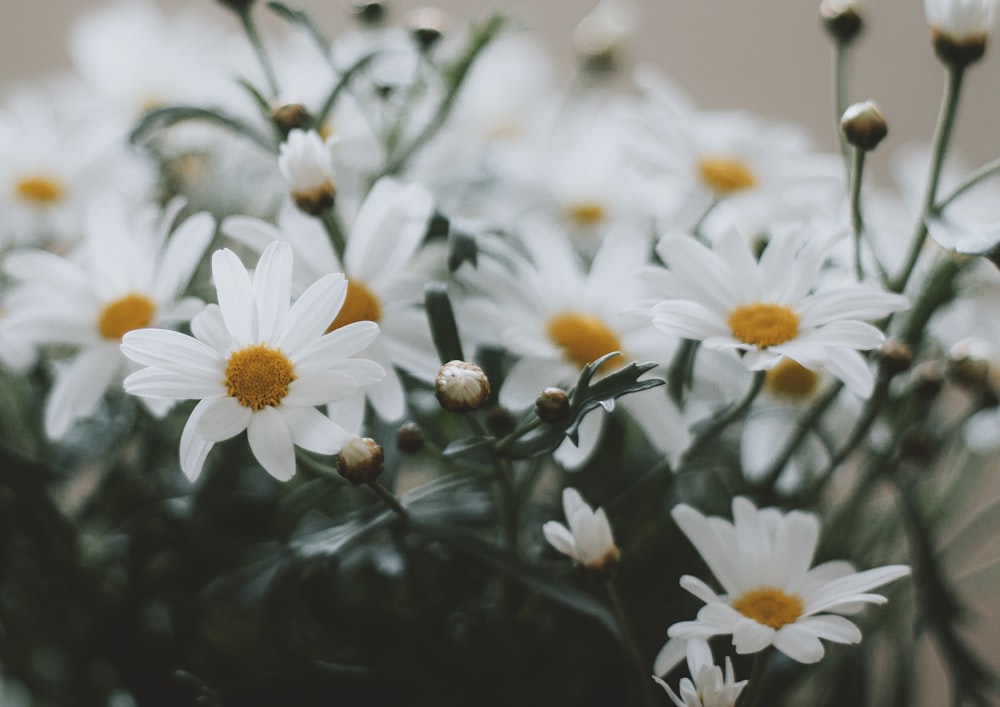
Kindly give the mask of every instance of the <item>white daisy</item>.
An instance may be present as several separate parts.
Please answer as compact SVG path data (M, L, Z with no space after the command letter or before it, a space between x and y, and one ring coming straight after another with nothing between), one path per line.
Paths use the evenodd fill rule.
M476 340L506 349L519 357L507 375L498 394L500 404L514 411L529 408L546 386L571 387L587 364L616 350L624 356L607 362L598 374L603 375L628 361L667 361L676 342L648 325L648 320L623 313L623 308L633 300L634 270L647 261L648 242L626 231L611 234L602 244L588 270L564 233L539 223L526 226L523 242L532 257L531 263L513 254L505 245L482 239L483 253L477 268L458 271L479 296L458 303L463 330ZM674 462L690 442L686 425L664 390L655 389L622 397L618 402L642 428L652 444ZM598 443L603 417L597 410L582 420L579 448L566 441L557 449L557 460L572 469L586 461ZM510 268L497 265L486 253L509 260Z
M791 658L805 664L819 661L825 652L820 639L850 644L862 640L858 626L839 614L855 613L863 603L885 603L885 597L869 591L910 573L905 565L886 566L856 573L847 561L831 561L810 568L820 532L817 516L796 510L785 514L774 508L757 509L746 497L735 497L732 503L734 522L715 517L708 518L683 503L673 508L672 515L721 585L725 593L717 594L703 581L687 574L680 579L681 586L706 603L695 620L674 624L668 631L671 640L663 647L654 664L654 672L663 675L680 659L677 642L729 634L738 654L756 653L771 645Z
M8 334L42 345L70 345L78 349L70 364L57 369L55 383L47 399L44 416L46 434L53 438L62 438L77 420L93 413L106 389L119 379L128 362L118 350L122 336L131 329L185 323L203 304L195 298L183 298L184 292L213 235L215 225L213 217L203 212L184 220L167 238L181 204L175 203L157 223L155 211L144 211L131 220L124 204L117 196L107 195L91 203L84 226L85 238L77 258L65 258L43 250L24 249L11 252L4 261L4 271L16 282L8 304L13 308L4 319Z
M292 209L280 213L277 227L263 221L240 216L226 218L221 227L225 234L258 251L263 251L274 239L290 243L295 254L294 289L300 291L320 277L330 273L343 272L348 278L347 298L339 313L327 323L333 330L356 321L376 321L382 333L366 354L381 364L386 370L385 378L364 392L378 415L385 420L396 420L404 414L405 404L402 382L395 370L396 366L425 381L432 382L440 366L422 306L425 275L413 265L434 207L430 193L418 184L405 185L392 178L382 178L374 186L351 221L343 263L338 258L328 236L319 224Z
M682 678L679 687L679 695L674 692L665 681L654 675L653 679L664 689L677 707L734 707L739 696L748 681L744 680L736 682L732 661L728 656L725 662L725 675L715 663L707 642L699 639L693 639L686 642L685 650L691 678Z
M333 167L329 147L316 131L293 129L289 134L286 141L281 144L278 162L279 169L289 183L292 198L299 208L312 215L319 215L329 210L334 204L335 187L333 173Z
M294 445L322 454L335 454L350 434L314 407L345 397L383 377L382 367L370 360L351 358L373 342L379 331L373 322L359 322L325 333L346 298L347 283L342 274L330 274L313 283L290 307L292 252L290 245L276 241L263 252L252 279L233 251L221 250L213 254L212 265L219 306L210 305L191 321L193 337L165 329L144 329L127 333L120 346L125 355L146 367L124 380L127 393L162 399L200 399L187 421L180 440L180 466L189 479L197 477L213 444L246 431L251 450L263 468L277 479L288 480L295 472Z
M586 569L595 572L607 572L618 562L620 552L614 542L608 520L602 507L595 510L586 503L576 489L565 488L562 495L563 508L569 527L555 521L546 522L543 526L543 533L546 539L555 549L571 558Z
M997 0L924 0L924 4L927 21L933 32L941 34L956 43L975 42L985 42L996 19Z
M768 370L786 356L811 370L824 369L843 381L850 390L863 397L870 395L875 377L858 351L876 348L885 340L882 331L860 320L878 318L907 307L907 298L866 285L854 284L812 292L829 247L815 240L800 248L795 233L788 231L773 236L758 262L745 240L731 229L720 237L712 250L687 236L661 238L656 251L670 269L655 268L644 270L644 279L663 299L652 306L651 313L655 327L685 338L701 341L706 348L739 351L748 370Z

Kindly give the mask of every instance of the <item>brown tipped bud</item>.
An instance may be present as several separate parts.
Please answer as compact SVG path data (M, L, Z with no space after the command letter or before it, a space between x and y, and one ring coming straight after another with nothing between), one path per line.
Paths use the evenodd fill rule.
M444 13L434 7L422 7L414 10L409 13L406 24L420 50L424 52L430 51L441 39L447 27L447 19Z
M913 369L911 383L912 389L916 396L925 400L932 400L939 394L944 384L945 376L944 366L938 361L926 361L921 363Z
M448 411L457 412L466 412L477 409L486 400L490 393L489 381L481 368L473 363L454 360L443 365L435 378L435 394L441 406Z
M883 345L880 352L880 364L885 372L890 376L895 376L908 370L912 364L913 360L913 354L911 349L907 345L900 341L893 339L889 339Z
M293 129L307 130L312 125L313 119L311 115L304 105L297 103L282 105L272 110L271 117L277 128L286 136Z
M321 186L301 191L296 191L292 193L293 200L297 207L307 214L314 216L321 216L332 208L335 202L335 189L332 182L328 181Z
M963 68L978 61L984 56L987 40L987 34L959 39L955 39L937 29L931 28L931 40L936 55L943 64L957 68Z
M852 0L822 0L820 7L820 15L824 28L832 39L839 44L846 45L854 41L862 32L864 25L863 18Z
M387 8L384 2L358 2L353 5L351 12L360 24L374 27L382 25L386 19L387 13Z
M397 437L396 441L397 447L401 452L412 454L418 452L423 448L424 442L424 434L422 428L414 422L407 422L400 426L397 432Z
M990 386L990 346L984 341L977 339L965 339L952 346L947 361L947 371L950 378L960 385L973 390L982 390Z
M367 483L376 479L384 469L384 454L382 448L373 439L354 436L344 444L337 456L337 465L338 473L353 484Z
M888 130L886 122L877 104L872 99L852 104L845 110L840 123L841 132L848 143L853 146L866 151L872 150L886 137Z
M535 411L539 418L545 422L556 422L563 419L568 415L570 407L568 394L563 390L555 387L546 387L537 398L535 404Z

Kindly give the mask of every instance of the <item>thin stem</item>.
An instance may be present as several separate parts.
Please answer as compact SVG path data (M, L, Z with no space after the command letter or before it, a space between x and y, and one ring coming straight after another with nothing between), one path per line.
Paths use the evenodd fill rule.
M238 13L244 30L263 70L272 98L277 97L280 91L276 75L265 50L249 7Z
M346 237L334 211L331 209L322 214L320 219L330 239L342 267L345 267L344 259L346 247Z
M854 237L855 255L855 271L856 277L859 282L863 280L862 251L861 243L864 226L861 210L860 198L866 151L859 147L854 147L852 156L850 174L850 201L851 223Z
M939 213L942 211L955 200L970 189L982 181L1000 173L1000 157L981 166L968 175L965 180L946 197L934 205L934 212Z
M640 648L636 640L619 594L610 578L605 584L627 656L636 671L638 682L638 686L641 692L644 704L650 707L654 704L649 687L651 683L651 667L644 659Z
M685 452L680 463L679 467L695 456L710 442L730 424L746 412L756 398L762 388L767 371L756 371L749 389L742 399L724 410L707 422L704 428Z
M679 406L683 401L684 390L688 385L692 377L696 355L699 345L698 341L687 339L682 339L669 365L667 376L668 391L671 399Z
M388 507L398 515L402 520L409 520L409 513L396 496L379 481L375 479L366 483L385 503Z
M755 655L752 671L745 690L740 696L738 703L738 707L758 707L764 694L763 688L765 675L768 661L770 656L770 650L766 649L759 652Z
M846 167L850 161L849 147L840 129L840 125L843 114L847 107L847 67L848 43L837 41L834 46L833 81L834 94L835 128ZM850 171L848 167L848 178L850 178Z
M918 220L905 264L898 276L891 284L891 289L897 293L904 290L917 263L927 237L926 221L935 211L935 203L944 159L950 143L964 75L964 67L950 63L947 70L945 85L936 129L933 141L928 176L927 186Z

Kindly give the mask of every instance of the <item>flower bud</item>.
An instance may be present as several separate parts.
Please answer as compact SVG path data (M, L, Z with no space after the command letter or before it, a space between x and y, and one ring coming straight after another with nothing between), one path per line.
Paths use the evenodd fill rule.
M872 99L852 104L845 110L840 123L841 132L848 143L853 146L865 151L871 151L886 137L888 130L886 122L877 104Z
M338 473L353 484L367 483L376 479L384 469L384 454L380 445L370 438L363 438L354 436L344 444L337 456L337 467Z
M912 364L913 360L913 354L911 349L907 345L900 341L893 339L889 339L883 345L880 352L880 365L887 374L891 376L895 376L908 370Z
M412 36L422 52L428 52L436 45L443 35L447 24L446 16L438 9L431 7L424 7L416 9L409 13L406 23Z
M490 387L487 377L481 368L473 363L455 360L444 364L440 369L435 379L435 394L441 406L448 411L457 412L467 412L478 408L490 394Z
M858 12L857 3L853 0L822 0L820 7L820 17L827 32L838 44L847 45L854 41L862 32L864 24L862 15Z
M990 345L983 340L971 338L967 338L960 341L951 347L947 361L947 369L949 377L959 384L973 390L979 390L986 389L990 384Z
M930 30L932 44L936 54L943 63L954 68L963 68L979 60L984 55L987 41L996 17L997 0L924 0L925 14Z
M573 34L573 40L577 50L585 60L587 68L595 72L606 72L616 68L618 55L622 47L634 33L638 23L638 11L635 3L631 0L601 0L596 6L576 27Z
M554 387L546 387L537 398L535 404L535 409L536 413L541 420L545 422L556 422L563 419L568 415L570 407L568 395L564 390Z
M353 5L351 12L360 24L373 27L380 26L384 23L387 13L387 8L384 2L358 2Z
M330 210L334 204L335 192L331 159L326 145L316 131L293 129L289 132L287 140L280 145L278 162L279 168L289 183L292 199L302 211L313 216L319 216Z
M271 119L283 135L287 136L290 131L294 129L306 130L311 126L313 119L311 115L304 105L297 103L285 104L273 109L271 113Z
M255 1L256 0L217 0L218 3L226 7L239 14L248 13Z
M407 422L400 426L397 432L397 437L396 441L397 447L401 452L412 454L418 452L423 448L424 442L424 434L422 429L416 422Z

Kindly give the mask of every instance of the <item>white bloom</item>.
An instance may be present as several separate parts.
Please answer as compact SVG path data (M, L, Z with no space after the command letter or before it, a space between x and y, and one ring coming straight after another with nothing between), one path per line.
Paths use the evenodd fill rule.
M686 642L685 646L688 666L691 678L683 678L680 683L678 697L665 681L654 675L654 680L663 687L677 707L734 707L739 696L748 681L736 682L731 658L727 657L725 663L726 671L724 677L722 670L715 664L709 646L705 640L693 639Z
M562 497L564 511L569 527L555 521L546 522L543 526L543 533L547 541L557 550L573 559L588 570L597 571L606 571L618 562L620 553L614 542L608 520L603 509L599 508L595 511L584 501L578 491L572 488L565 488Z
M688 236L662 238L656 249L670 271L654 268L644 271L647 281L663 298L651 308L653 324L664 331L701 342L708 348L741 352L743 364L750 370L770 370L785 356L810 369L826 369L860 396L870 395L874 377L858 350L876 349L885 340L881 331L860 320L877 318L907 307L907 298L869 286L853 284L812 292L828 248L815 242L800 249L793 232L786 231L772 238L758 262L741 235L728 230L711 250Z
M219 306L210 305L191 322L193 337L167 330L145 329L131 332L121 341L124 354L146 367L125 379L125 389L135 395L172 399L200 399L186 424L180 442L181 469L193 480L200 472L212 445L246 430L250 448L262 467L277 479L286 480L295 472L294 445L322 454L334 454L351 435L314 407L345 397L382 378L383 368L370 360L351 358L375 339L379 329L373 322L358 322L329 333L324 333L345 300L347 284L342 274L330 274L316 281L290 306L292 250L286 243L276 242L264 250L252 279L235 254L224 249L213 254L212 265Z
M78 259L68 259L43 250L27 249L10 252L4 262L4 269L16 282L5 323L8 334L39 344L63 344L77 347L77 352L70 364L59 369L45 408L45 431L51 438L61 438L76 420L93 413L106 389L121 376L127 362L118 349L124 333L140 327L169 325L187 321L202 306L200 299L181 298L214 233L214 219L206 213L195 214L177 227L170 239L166 237L181 204L175 204L157 225L150 211L130 221L124 205L116 196L94 200L87 214L83 247Z
M279 169L289 183L292 197L296 204L304 211L316 216L332 207L335 188L331 156L328 147L318 133L312 130L306 131L294 129L289 132L286 142L281 144L278 162Z
M804 663L818 662L825 652L820 638L841 643L858 643L862 636L856 625L839 614L855 613L863 603L885 603L885 597L869 591L908 574L908 566L892 565L856 573L847 561L831 561L810 568L820 532L817 516L796 510L785 514L774 508L757 509L746 497L736 497L732 501L733 523L720 518L708 518L683 503L673 508L672 516L722 586L724 593L718 595L705 582L687 574L680 579L681 586L706 603L694 621L676 623L667 631L671 639L657 657L653 671L661 675L670 670L679 657L676 640L705 639L722 634L731 634L735 649L739 654L755 653L771 645L794 660Z
M594 8L576 27L573 34L574 42L578 50L586 56L595 56L612 52L619 48L634 34L639 22L638 4L633 0L600 0Z
M927 21L931 28L954 42L961 43L968 41L985 41L995 21L997 4L997 0L924 0L924 4Z

